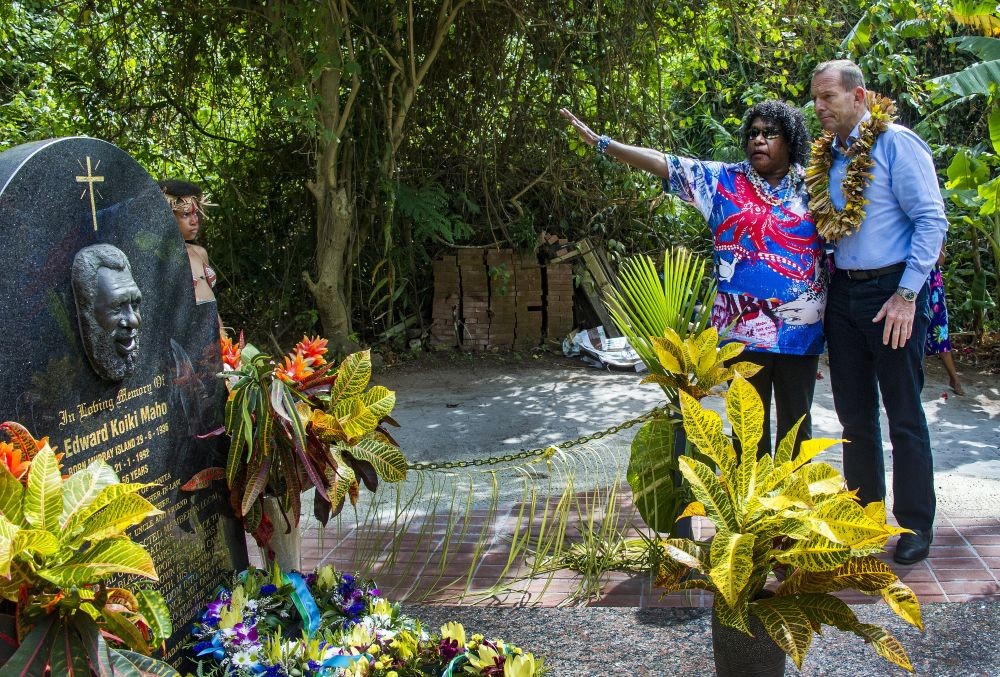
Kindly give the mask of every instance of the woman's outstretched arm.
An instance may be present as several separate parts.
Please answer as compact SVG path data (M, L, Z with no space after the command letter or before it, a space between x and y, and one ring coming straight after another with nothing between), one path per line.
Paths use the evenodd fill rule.
M663 152L658 150L624 144L609 139L602 149L607 155L632 166L664 179L669 178L669 170ZM602 139L565 107L558 112L567 120L585 143L592 146L597 146Z

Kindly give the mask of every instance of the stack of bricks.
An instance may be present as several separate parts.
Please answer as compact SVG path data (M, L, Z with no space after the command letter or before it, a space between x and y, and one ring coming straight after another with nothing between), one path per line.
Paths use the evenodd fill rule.
M515 338L516 308L515 300L516 284L513 253L510 249L501 250L489 249L486 253L486 262L490 281L489 296L490 319L488 344L491 349L508 350L514 348Z
M551 341L561 342L574 328L574 294L572 265L568 262L561 263L551 263L547 266L545 307L547 316L546 336Z
M531 252L514 254L514 278L516 282L515 303L516 331L514 347L519 350L529 350L537 347L542 343L543 315L543 295L542 272L535 254Z
M489 347L489 329L490 323L489 300L489 282L488 271L485 264L484 250L479 248L472 249L460 249L457 256L460 273L462 306L461 307L464 332L461 338L461 349L470 352L483 352Z
M441 260L433 261L434 295L430 333L430 345L436 348L458 348L461 314L461 299L459 270L456 256L444 256Z

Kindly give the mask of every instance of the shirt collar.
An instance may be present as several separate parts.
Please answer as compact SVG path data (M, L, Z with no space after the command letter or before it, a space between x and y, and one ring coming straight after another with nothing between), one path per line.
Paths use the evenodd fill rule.
M857 124L854 126L847 139L846 145L842 145L838 134L836 137L836 144L840 150L848 150L859 137L860 133L860 126L865 122L871 118L871 113L866 110L864 114Z

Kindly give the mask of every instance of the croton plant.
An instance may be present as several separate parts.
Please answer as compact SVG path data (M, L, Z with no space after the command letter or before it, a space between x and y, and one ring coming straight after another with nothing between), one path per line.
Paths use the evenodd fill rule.
M266 548L275 527L285 530L298 525L301 509L301 493L315 486L314 515L323 523L342 510L346 500L356 504L362 482L372 492L380 479L393 483L405 479L408 462L384 426L396 424L390 416L395 403L395 394L383 386L369 386L372 367L369 350L351 354L338 364L327 360L327 339L305 337L279 362L250 344L241 337L237 343L223 336L222 347L228 393L223 427L230 437L226 466L209 468L198 474L183 487L194 491L217 479L226 479L231 505L260 545ZM263 497L268 494L278 498L288 523L273 526L263 512Z
M177 675L172 667L149 656L172 633L170 616L163 598L157 591L106 584L110 577L136 576L156 582L157 576L150 554L126 535L124 530L162 512L138 493L151 485L136 483L122 484L111 467L99 459L65 479L60 472L60 460L44 437L38 441L22 425L6 421L0 428L11 439L0 444L0 597L8 613L0 615L0 663L4 675L136 674Z

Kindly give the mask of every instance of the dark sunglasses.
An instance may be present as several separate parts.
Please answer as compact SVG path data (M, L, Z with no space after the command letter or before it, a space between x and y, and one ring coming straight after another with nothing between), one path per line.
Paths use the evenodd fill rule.
M777 128L768 126L770 127L758 128L752 127L747 131L746 138L747 142L754 140L761 133L765 139L772 140L781 136L781 131Z

